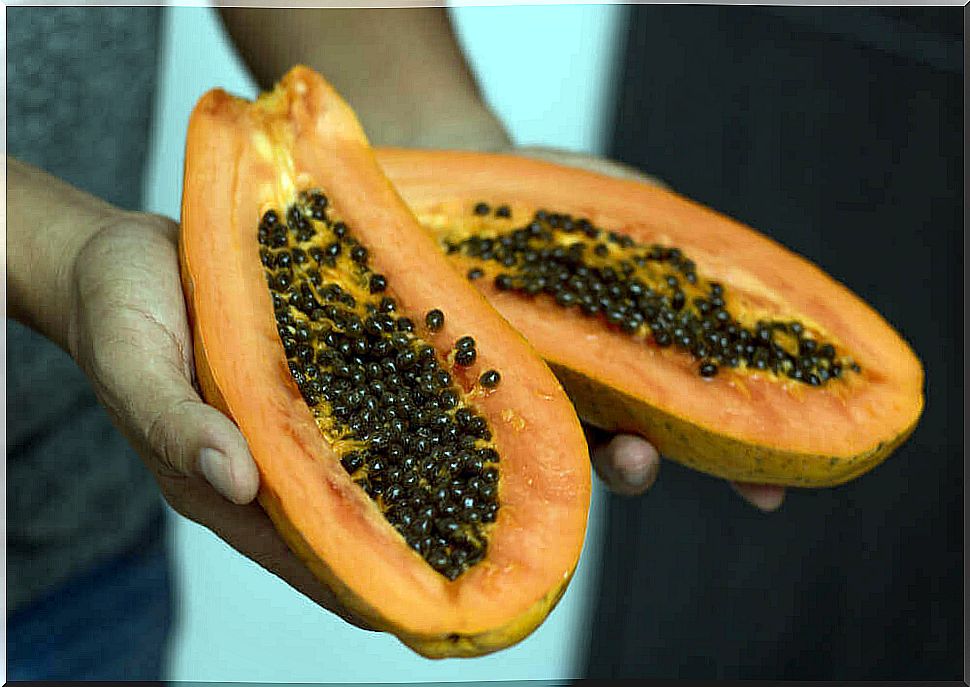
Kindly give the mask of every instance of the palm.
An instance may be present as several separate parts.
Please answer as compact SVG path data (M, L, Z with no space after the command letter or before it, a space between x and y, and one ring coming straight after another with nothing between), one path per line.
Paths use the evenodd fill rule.
M100 400L151 469L167 502L180 514L209 528L234 548L276 574L309 597L357 625L367 626L343 609L332 595L289 550L262 509L253 501L259 478L243 438L236 427L216 409L203 403L195 390L191 338L180 284L177 250L177 225L163 218L134 215L99 232L82 250L75 267L76 295L70 326L70 344L75 357L92 380ZM215 447L233 459L225 496L217 492L198 471L197 458L200 446Z

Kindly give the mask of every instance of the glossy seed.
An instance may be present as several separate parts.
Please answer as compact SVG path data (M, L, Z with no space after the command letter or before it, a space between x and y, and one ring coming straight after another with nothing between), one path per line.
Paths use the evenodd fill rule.
M501 377L500 373L495 370L488 370L481 375L479 380L481 385L486 388L494 388L499 384Z
M494 282L496 288L502 291L506 291L510 290L514 287L514 283L512 277L506 274L500 274L495 277Z
M382 274L374 274L370 276L369 287L370 293L375 294L384 292L387 287L387 280Z
M442 369L435 349L419 338L412 320L398 312L397 302L387 294L387 278L367 268L368 253L341 222L330 223L324 214L328 204L322 194L301 194L300 206L286 209L286 225L264 214L258 229L259 257L270 288L276 324L290 375L318 420L329 424L333 433L357 447L338 456L343 469L376 504L409 545L451 580L482 559L488 543L484 523L494 521L497 493L468 484L488 464L499 463L498 453L489 444L492 434L486 419L464 405L462 394L449 373ZM455 352L459 363L473 364L476 354L472 337L463 337ZM511 240L491 244L486 248L507 261L513 257ZM441 477L442 468L458 483L447 485L444 493L427 489ZM425 314L429 330L441 330L445 320L440 310ZM436 548L447 552L447 565L441 566L443 559L430 560ZM322 222L319 237L309 218ZM346 249L351 261L337 261ZM461 524L457 531L444 518Z
M717 374L718 370L717 364L711 361L706 361L700 365L700 375L706 378L714 377Z
M476 350L473 348L460 349L455 352L455 363L460 366L465 367L471 366L474 362L477 356Z
M444 313L439 309L433 309L426 314L425 321L426 325L433 333L441 330L444 324Z

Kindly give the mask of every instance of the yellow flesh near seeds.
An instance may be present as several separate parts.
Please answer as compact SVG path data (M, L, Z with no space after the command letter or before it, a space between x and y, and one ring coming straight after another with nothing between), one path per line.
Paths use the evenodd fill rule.
M800 322L804 329L803 337L814 340L819 344L830 343L840 353L833 360L847 369L854 363L844 345L822 325L801 313L786 312L785 304L764 295L771 293L750 274L737 274L732 281L739 288L725 287L723 293L724 307L736 324L753 332L760 321ZM443 249L471 238L496 239L528 224L533 219L534 207L496 202L487 203L490 209L501 206L509 208L509 217L499 217L490 212L482 216L474 211L475 203L465 203L459 212L453 212L453 207L430 211L418 211L417 216L422 225L436 236ZM603 228L602 237L590 239L578 231L567 233L555 231L550 246L568 247L582 243L588 245L582 257L586 266L599 268L609 266L617 269L620 261L630 257L623 248L607 240L608 229ZM664 288L664 279L669 275L678 276L680 289L685 293L688 310L696 297L709 298L710 281L699 274L695 284L691 284L679 273L663 263L648 261L643 265L633 264L634 270L631 276L640 279L648 286ZM458 253L467 264L473 264L485 274L480 279L491 281L497 275L515 271L496 262ZM736 375L758 374L760 378L791 386L793 381L786 376L750 366L742 357L737 368L726 368ZM774 330L772 340L794 357L799 357L798 337L788 331ZM652 344L650 327L642 325L635 332L623 334ZM606 256L597 255L593 248L598 244L605 245ZM633 249L647 250L648 246L634 244ZM797 384L797 388L814 388L807 384ZM829 378L828 386L840 380ZM527 298L536 296L519 294Z
M306 176L296 174L294 161L290 153L292 132L279 122L266 127L265 132L254 132L255 147L260 156L272 163L276 176L274 188L262 188L259 193L266 199L260 209L260 218L270 209L279 209L281 221L286 221L286 209L298 195L298 190L313 186ZM347 250L343 250L333 266L318 265L322 284L335 283L355 298L356 304L353 309L363 318L367 301L372 299L366 277L352 278L358 268L351 259ZM347 433L338 431L335 421L325 402L311 407L317 425L323 438L331 445L338 457L364 447L366 442L347 437ZM458 395L457 408L467 407L474 408L475 399L486 393L494 393L476 385L466 393L459 384L450 386ZM493 524L479 523L473 527L463 523L461 531L471 540L485 546ZM310 243L322 250L327 235L334 239L322 222L310 220L317 232ZM276 91L260 95L258 103L270 112L278 106ZM328 218L331 226L340 221L339 208L328 207ZM417 313L408 313L399 302L398 307L409 314L417 328L424 318ZM455 351L450 351L445 365L441 365L440 356L436 356L442 368L447 369L453 365ZM387 517L388 507L379 496L376 504ZM477 447L494 447L488 442L478 441ZM323 302L317 289L310 285L317 300ZM499 467L490 461L487 466L495 472ZM386 295L392 295L392 285L388 284ZM291 317L299 312L288 307ZM497 492L494 500L500 501Z
M353 237L353 229L348 227L343 238L338 238L333 228L342 224L338 212L326 203L326 219L315 219L310 216L314 194L325 195L315 191L301 194L297 205L281 205L273 209L279 219L272 225L261 224L261 231L286 234L286 245L277 246L264 236L264 252L274 257L283 252L291 257L291 263L283 268L292 273L293 279L287 287L278 287L273 269L277 267L272 261L266 272L269 289L283 297L287 319L281 321L277 312L281 338L288 337L295 345L297 328L307 328L310 340L299 342L302 347L312 347L312 359L300 362L291 352L287 357L298 369L290 372L302 375L307 363L316 370L311 380L336 370L317 356L329 348L322 337L330 329L347 331L341 318L350 313L358 315L358 325L382 310L378 306L389 297L397 305L389 285L375 293L371 293L371 279L381 275L365 267L367 260L355 261L352 255L353 247L360 245ZM433 528L437 528L440 520L450 518L458 521L454 539L443 531L426 532L416 539L438 542L433 547L419 550L436 569L452 579L479 560L487 546L487 535L496 514L487 515L482 511L497 499L497 483L492 489L493 497L481 495L470 486L475 483L474 472L470 480L467 471L449 469L447 459L441 459L437 449L448 448L448 444L432 447L418 458L429 456L439 459L434 474L424 470L411 486L422 487L429 499L432 493L440 493L443 484L448 483L452 490L467 484L469 489L464 495L472 498L473 506L465 506L465 512L458 512L455 500L468 504L466 499L458 495L443 504L439 498ZM356 436L350 425L339 423L334 415L333 402L344 402L331 394L330 401L313 395L308 402L322 436L331 445L338 456L346 456L352 451L367 450L372 460L353 470L352 477L361 486L369 481L380 485L390 469L398 467L393 460L404 461L404 452L398 450L394 460L386 450L374 449L369 439ZM450 389L457 401L450 415L451 428L455 433L460 429L453 413L462 408L473 407L474 400L491 391L476 385L467 393L453 382L445 386L439 385L433 395ZM370 495L385 516L402 535L406 534L401 528L408 526L410 522L402 524L397 514L411 505L397 497L398 510L385 499L386 489L398 483L392 482L383 486L384 492ZM416 332L423 318L415 315L410 318L415 324L415 331L406 332L393 328L393 337L399 341L408 341L407 349L416 355L420 346L429 344ZM411 419L398 413L389 417L389 408L378 405L369 415L383 417L385 430L397 418L400 434L390 434L403 439ZM307 286L319 305L318 314L313 318L289 300L291 294L300 293ZM289 225L291 207L303 207L302 217L314 231L313 236L300 240L298 232ZM327 286L337 285L354 299L353 305L327 298ZM462 453L456 444L453 453L459 457L495 446L486 440L478 439ZM370 475L373 464L383 455L386 471L376 476ZM323 311L336 306L341 313L336 320L322 316ZM472 547L469 562L455 558L466 545ZM327 255L326 248L330 245L338 245L342 248L337 256ZM485 470L484 475L498 466L489 461L479 461ZM434 564L434 554L448 555L452 563L444 565L440 556ZM395 310L383 312L387 317L395 320L403 315ZM452 359L445 366L436 354L437 371L451 366ZM399 383L404 383L409 373L402 369L397 377ZM417 468L413 465L398 468L418 475ZM302 263L296 260L297 248L305 258ZM379 340L391 340L382 334L371 332ZM402 388L385 388L386 392L401 393ZM362 331L351 338L368 340ZM389 350L394 355L401 353L404 349L399 347ZM421 511L431 506L425 498ZM455 513L443 512L440 508L453 508ZM415 517L417 522L424 520L431 522L430 518ZM371 354L371 365L378 361ZM358 352L358 356L368 357L367 353ZM478 479L483 489L489 486ZM366 380L361 392L368 389ZM438 410L435 404L427 407ZM453 350L448 357L455 357ZM441 411L438 416L449 414ZM477 520L468 520L473 515ZM363 373L362 364L358 369Z

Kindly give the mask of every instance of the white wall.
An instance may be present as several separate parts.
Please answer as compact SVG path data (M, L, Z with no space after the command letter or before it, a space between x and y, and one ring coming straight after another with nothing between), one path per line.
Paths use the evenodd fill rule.
M510 128L515 143L522 145L549 145L581 152L602 154L605 148L608 109L613 97L614 71L619 51L625 8L619 5L520 5L516 6L464 6L453 9L452 14L460 40L489 102Z
M390 636L359 631L321 609L225 545L209 531L172 514L181 618L170 662L170 679L191 681L310 682L387 682L552 679L572 678L588 637L586 619L592 597L601 521L602 490L595 481L588 541L574 581L554 613L530 638L510 649L481 659L429 661L416 656ZM609 83L622 7L606 5L465 7L453 10L460 37L491 104L508 125L517 143L549 145L590 152L602 151L604 110L599 104L610 102ZM206 90L217 85L250 98L257 90L227 41L212 9L170 6L167 11L156 129L146 191L148 209L178 218L185 130L192 105Z

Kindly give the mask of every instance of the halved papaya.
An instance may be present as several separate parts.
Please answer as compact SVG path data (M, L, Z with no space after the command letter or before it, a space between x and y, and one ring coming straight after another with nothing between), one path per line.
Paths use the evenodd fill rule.
M583 542L590 495L590 471L585 440L574 410L554 375L530 346L449 264L383 175L351 110L318 74L297 66L270 92L249 103L216 89L205 94L194 109L188 130L180 238L181 275L194 334L195 360L204 397L235 420L244 435L261 474L259 500L289 545L351 610L427 657L474 656L504 648L529 634L555 606L574 570Z
M870 470L902 443L914 429L923 408L923 368L909 346L870 306L814 265L749 227L661 187L518 156L464 152L380 149L377 158L390 179L453 263L536 348L557 374L584 419L607 430L633 432L648 438L664 455L707 473L739 481L817 487L839 484Z

